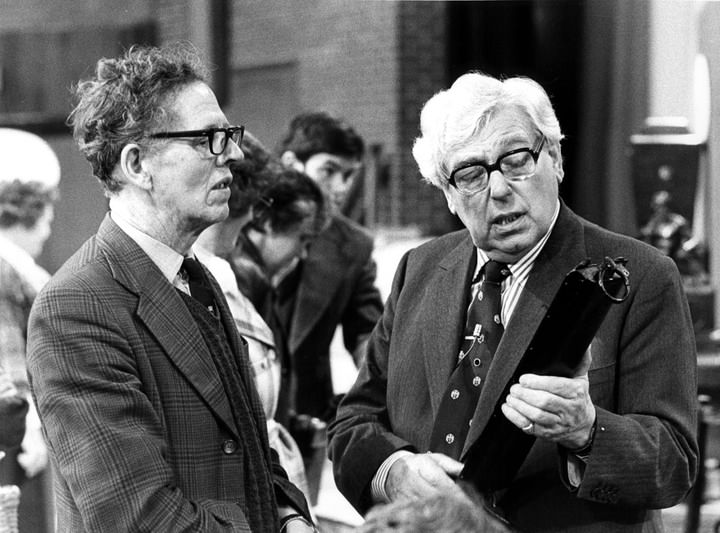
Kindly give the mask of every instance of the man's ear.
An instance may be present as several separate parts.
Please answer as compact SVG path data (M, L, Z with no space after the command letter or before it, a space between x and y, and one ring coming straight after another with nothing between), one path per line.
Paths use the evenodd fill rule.
M284 152L280 157L281 162L286 168L290 168L300 172L304 172L304 164L299 160L294 152L289 150Z
M555 170L558 183L562 182L564 175L564 170L560 153L557 147L552 146L548 149L548 153L552 159L553 169Z
M141 188L149 190L152 186L152 178L149 171L145 167L142 160L140 147L134 142L124 146L121 152L120 159L120 168L127 181Z
M446 198L447 203L449 211L454 215L457 215L456 209L455 207L453 198L449 187L443 187L442 190Z

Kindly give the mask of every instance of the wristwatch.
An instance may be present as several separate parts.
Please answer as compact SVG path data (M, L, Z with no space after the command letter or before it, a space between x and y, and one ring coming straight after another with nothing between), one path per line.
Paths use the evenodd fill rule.
M597 426L597 417L591 428L589 438L586 444L580 448L574 449L569 449L568 453L575 455L579 459L585 463L589 457L593 444Z

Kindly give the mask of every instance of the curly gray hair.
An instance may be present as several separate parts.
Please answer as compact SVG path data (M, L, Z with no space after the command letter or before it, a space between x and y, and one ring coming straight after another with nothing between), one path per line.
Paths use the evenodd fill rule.
M79 82L75 88L75 93L78 103L69 116L68 121L80 150L91 164L94 174L103 184L108 194L120 190L121 185L112 175L124 146L131 142L140 142L149 130L166 124L170 117L165 103L167 98L183 87L195 81L207 81L208 73L197 52L190 44L177 43L163 48L140 46L133 46L119 58L102 58L97 63L94 77Z

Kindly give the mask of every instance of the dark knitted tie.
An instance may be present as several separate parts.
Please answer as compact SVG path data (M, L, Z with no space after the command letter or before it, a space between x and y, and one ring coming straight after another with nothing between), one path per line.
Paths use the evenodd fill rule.
M465 330L457 365L451 375L436 418L431 439L430 449L459 459L490 363L504 330L500 317L501 309L501 283L510 273L506 264L490 261L483 267L484 279L477 295L473 300L468 310Z
M213 293L201 263L192 258L187 257L183 259L182 268L186 275L191 295L208 309L211 313L215 314L215 303Z

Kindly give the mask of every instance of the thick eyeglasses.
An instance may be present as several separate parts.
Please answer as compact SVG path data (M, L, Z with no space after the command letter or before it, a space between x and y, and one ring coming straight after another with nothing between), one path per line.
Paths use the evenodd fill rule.
M225 128L212 128L201 130L193 130L166 132L160 132L148 135L148 138L187 138L206 137L211 154L215 155L219 155L223 153L227 147L228 139L232 139L235 144L239 146L242 141L244 134L244 126L233 126Z
M461 193L467 195L474 194L485 190L489 185L490 174L494 171L499 170L507 180L516 182L525 180L535 173L538 160L546 139L543 134L536 148L519 148L505 153L498 157L495 163L489 164L478 162L471 162L464 164L453 170L448 181L454 187Z

